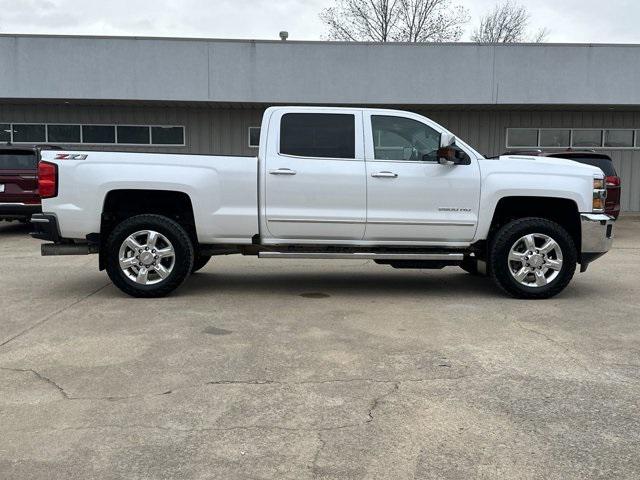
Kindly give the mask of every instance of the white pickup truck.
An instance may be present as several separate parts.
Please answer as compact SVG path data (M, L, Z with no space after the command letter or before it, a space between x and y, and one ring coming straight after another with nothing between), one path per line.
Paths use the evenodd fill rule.
M273 107L264 113L258 158L222 156L71 151L43 151L39 169L39 185L44 214L34 216L34 237L51 242L42 246L43 255L99 254L99 265L122 291L137 297L157 297L169 294L216 255L242 254L271 259L367 259L396 268L435 269L456 265L474 274L489 275L503 291L518 298L545 299L560 293L570 282L579 263L585 272L588 264L611 249L614 219L604 214L605 182L602 170L563 159L512 156L487 159L435 122L414 113L375 109L306 107Z

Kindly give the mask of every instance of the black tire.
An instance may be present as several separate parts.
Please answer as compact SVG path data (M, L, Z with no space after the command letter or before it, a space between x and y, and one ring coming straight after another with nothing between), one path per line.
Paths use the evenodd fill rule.
M194 273L198 272L208 264L212 257L213 256L207 255L197 255L194 260L194 263L191 272Z
M113 284L128 295L139 298L157 298L166 296L182 285L189 276L193 267L194 259L194 248L191 240L184 228L174 221L166 217L158 215L139 215L128 219L117 225L106 240L106 270ZM130 235L143 230L153 230L165 236L172 244L175 254L175 262L171 271L167 277L159 283L151 285L143 285L128 278L120 267L119 257L122 244Z
M546 299L556 296L566 288L575 274L578 254L574 241L567 231L557 223L541 218L531 217L515 220L502 227L493 238L491 243L489 264L490 274L495 283L506 293L516 298L523 299ZM543 286L528 286L518 282L510 270L509 256L511 249L518 240L529 234L541 234L552 238L559 246L562 252L563 261L557 277Z

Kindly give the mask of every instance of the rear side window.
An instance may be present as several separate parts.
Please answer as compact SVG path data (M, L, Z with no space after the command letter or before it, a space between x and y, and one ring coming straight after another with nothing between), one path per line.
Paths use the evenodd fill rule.
M283 115L281 122L280 143L280 154L306 157L355 159L355 116L347 114L320 114L292 113Z
M6 153L0 152L0 170L35 170L37 167L37 160L36 155L32 152L16 152Z
M580 163L589 165L594 166L599 168L603 171L606 176L617 176L617 174L612 160L608 158L602 157L578 156L568 156L564 157L561 155L557 155L556 158L566 158Z

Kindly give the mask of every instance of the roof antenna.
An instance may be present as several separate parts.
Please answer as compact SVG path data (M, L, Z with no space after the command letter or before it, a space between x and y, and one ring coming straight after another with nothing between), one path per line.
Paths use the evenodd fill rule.
M281 31L279 34L281 40L283 41L287 41L289 37L289 33L286 31Z

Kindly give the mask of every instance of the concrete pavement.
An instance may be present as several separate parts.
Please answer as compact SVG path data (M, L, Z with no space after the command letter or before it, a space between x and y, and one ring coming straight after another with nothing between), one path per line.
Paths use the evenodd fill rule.
M38 242L28 237L26 227L0 224L0 479L469 479L636 479L640 474L640 217L629 217L619 223L615 250L580 275L560 297L539 303L506 299L488 280L471 276L454 267L439 271L398 271L369 262L276 261L228 256L214 261L172 297L160 300L136 300L123 296L97 268L96 257L40 258Z

